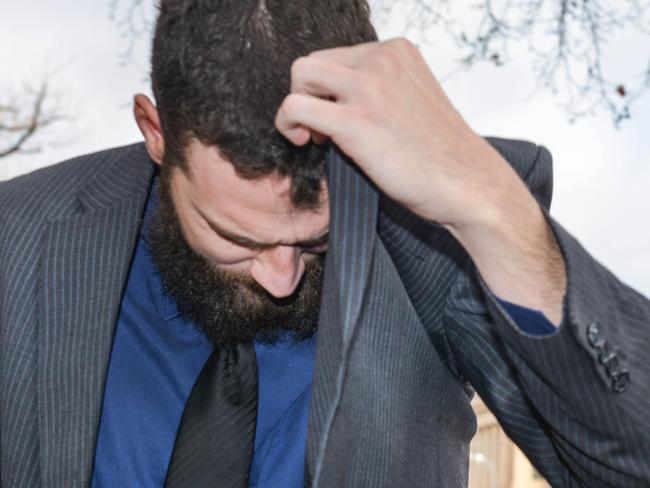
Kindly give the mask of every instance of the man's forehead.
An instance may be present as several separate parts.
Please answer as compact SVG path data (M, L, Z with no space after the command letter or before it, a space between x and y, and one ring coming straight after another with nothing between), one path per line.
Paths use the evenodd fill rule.
M186 152L189 172L188 176L197 192L207 195L213 194L215 202L221 205L258 204L262 212L267 210L276 213L282 213L293 214L302 212L306 209L298 208L292 203L292 182L291 177L281 175L277 172L255 178L246 178L237 173L234 165L224 158L216 146L203 144L195 140L189 144ZM327 204L327 187L326 180L322 179L320 204Z

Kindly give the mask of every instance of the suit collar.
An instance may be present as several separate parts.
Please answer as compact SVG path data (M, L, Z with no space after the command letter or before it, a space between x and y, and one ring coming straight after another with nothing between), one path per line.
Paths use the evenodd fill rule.
M329 162L328 179L330 191L330 212L331 216L330 231L331 240L334 244L334 252L327 253L333 267L338 273L330 275L329 287L338 291L338 302L341 307L341 324L344 346L349 343L353 336L370 270L370 259L376 235L378 204L378 194L365 175L350 160L345 158L338 151L332 151Z
M86 212L99 211L132 199L142 200L148 194L151 180L156 164L151 160L146 151L144 144L140 143L113 151L102 153L103 159L97 172L89 178L82 184L77 192L77 198Z

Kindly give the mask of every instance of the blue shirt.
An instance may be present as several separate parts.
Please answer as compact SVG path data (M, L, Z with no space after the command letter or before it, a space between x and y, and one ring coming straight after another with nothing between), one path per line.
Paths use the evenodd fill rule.
M148 250L143 230L136 248L118 318L106 382L91 484L91 488L162 488L186 400L199 373L212 350L212 344L203 332L180 315L173 300L165 292ZM249 486L269 488L298 488L304 485L304 462L310 389L314 363L316 336L297 344L287 332L276 345L255 344L259 378L258 415ZM555 329L541 313L502 302L520 326L530 334L549 333ZM143 227L155 204L154 198L150 198Z

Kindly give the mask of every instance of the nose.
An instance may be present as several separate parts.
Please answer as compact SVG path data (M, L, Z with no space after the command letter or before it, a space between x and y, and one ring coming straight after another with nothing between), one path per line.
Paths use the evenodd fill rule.
M289 296L294 292L301 278L304 271L304 263L301 257L301 253L298 248L291 246L278 246L265 251L257 256L250 269L250 273L254 280L264 288L272 295L277 298Z

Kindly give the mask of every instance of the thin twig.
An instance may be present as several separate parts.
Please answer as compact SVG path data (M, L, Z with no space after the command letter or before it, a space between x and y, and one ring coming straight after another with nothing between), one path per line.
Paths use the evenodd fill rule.
M36 93L28 114L21 116L20 105L15 100L9 103L0 104L0 135L7 135L12 141L5 147L0 147L0 159L16 153L34 152L39 147L27 147L27 143L45 128L58 122L69 118L55 111L46 110L45 105L49 97L48 82L44 81Z

